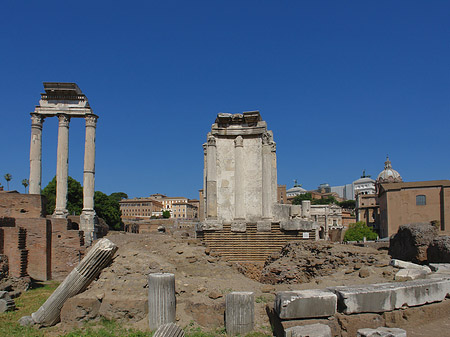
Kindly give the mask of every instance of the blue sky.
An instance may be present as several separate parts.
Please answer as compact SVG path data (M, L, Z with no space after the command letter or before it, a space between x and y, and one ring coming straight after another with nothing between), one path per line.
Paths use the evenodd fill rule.
M278 183L292 186L294 178L309 190L325 182L337 186L358 179L363 169L374 178L383 169L386 153L405 181L449 179L450 71L450 2L446 1L171 1L37 1L3 0L0 12L0 95L1 99L0 174L12 173L11 189L24 190L20 182L29 175L30 113L38 103L43 81L76 82L87 96L95 113L100 116L97 129L96 188L107 193L122 191L133 197L159 193L196 198L202 185L203 156L202 145L217 113L259 110L277 142ZM69 175L82 182L84 143L84 122L74 119L70 126ZM56 173L57 121L53 118L45 120L43 138L43 187Z

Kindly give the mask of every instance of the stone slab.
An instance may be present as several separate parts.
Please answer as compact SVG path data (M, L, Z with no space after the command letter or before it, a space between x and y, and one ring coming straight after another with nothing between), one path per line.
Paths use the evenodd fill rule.
M425 270L419 269L400 269L395 275L394 279L397 281L407 281L419 279L425 279L428 274L429 273Z
M280 228L283 230L313 230L318 228L318 223L313 221L304 220L296 219L291 219L289 220L284 220L280 221Z
M429 275L432 272L430 268L430 267L409 262L396 259L391 259L390 264L391 266L396 267L402 269L414 269L426 271Z
M215 220L205 220L197 225L196 228L197 231L217 230L221 230L223 229L223 225L222 222Z
M309 289L308 290L292 291L283 291L276 294L274 309L281 319L296 319L303 318L326 317L334 315L337 309L337 296L332 292L327 290Z
M405 330L398 328L394 328L380 327L376 329L367 328L363 329L359 329L357 333L357 337L406 337L407 335Z
M359 313L376 313L390 311L404 307L408 307L422 305L428 303L443 301L450 292L450 279L446 278L434 279L427 279L404 282L376 284L360 286L347 286L328 288L335 292L338 297L338 311L346 314Z
M429 266L432 271L436 273L449 274L450 274L450 264L446 263L430 263Z
M332 337L332 335L330 327L324 324L316 323L318 324L313 324L300 326L296 326L285 330L285 337Z
M246 223L243 221L233 221L231 224L231 232L246 232Z
M271 221L258 221L257 224L257 231L260 232L269 232L271 231L271 227L272 223Z

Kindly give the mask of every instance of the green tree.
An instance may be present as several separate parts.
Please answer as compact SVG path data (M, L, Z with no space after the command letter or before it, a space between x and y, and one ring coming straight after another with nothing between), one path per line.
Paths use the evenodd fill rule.
M170 211L166 210L165 209L162 213L162 217L165 218L170 218L171 214L170 216Z
M335 197L333 196L327 196L329 197L318 199L314 199L312 200L312 204L317 205L333 204L337 204L337 201Z
M12 179L12 175L10 173L6 173L4 176L5 181L6 180L7 184L8 192L9 190L9 181L13 180Z
M71 177L69 175L68 180L67 211L71 214L80 215L83 207L83 189L80 183ZM47 201L46 210L47 214L53 214L55 208L56 200L56 184L57 186L56 175L42 191L42 195L46 197Z
M27 185L28 187L29 183L28 179L23 179L22 181L22 185L23 185L25 189L25 193L26 193Z
M364 237L368 240L376 240L378 237L377 233L373 231L373 229L366 225L366 223L362 221L351 224L350 224L348 229L345 233L344 237L344 241L362 241Z
M308 193L301 194L294 197L292 201L292 204L297 205L301 205L301 202L304 200L312 200L312 194L310 192L306 192Z
M110 229L119 230L122 228L123 224L121 220L121 213L119 201L124 198L128 197L126 193L121 192L117 192L113 193L109 196L102 192L96 191L94 194L94 208L98 217L103 218L110 228Z
M343 201L338 203L339 206L343 208L350 209L354 209L356 207L356 203L355 200L345 200Z

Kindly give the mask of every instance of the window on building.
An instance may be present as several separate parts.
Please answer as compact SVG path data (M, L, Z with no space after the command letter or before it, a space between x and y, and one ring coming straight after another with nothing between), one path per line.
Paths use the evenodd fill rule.
M416 205L426 205L426 196L424 195L417 195L416 198Z

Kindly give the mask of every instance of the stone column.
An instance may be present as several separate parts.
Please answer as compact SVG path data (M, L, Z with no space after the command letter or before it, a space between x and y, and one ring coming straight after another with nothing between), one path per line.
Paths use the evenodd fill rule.
M216 140L214 136L210 135L209 134L207 142L207 166L206 181L206 200L207 202L206 207L207 219L217 219L217 157Z
M85 290L89 285L111 261L112 257L118 248L114 243L104 237L95 244L81 261L70 273L40 308L29 316L22 317L18 322L22 325L32 325L37 324L40 326L50 326L60 322L60 312L66 300Z
M86 125L85 130L85 147L84 166L83 189L83 210L80 219L80 224L85 236L85 242L89 245L92 241L96 239L95 226L95 218L94 201L95 179L95 149L96 127L98 116L94 115L87 115L85 118Z
M270 219L272 214L272 165L271 136L268 132L262 135L262 219Z
M235 219L245 219L245 198L244 175L243 150L243 140L242 136L237 136L234 141L235 147L235 209Z
M30 157L30 167L29 190L29 194L41 194L42 158L42 133L44 118L44 116L35 113L31 113L31 118L32 122L31 129Z
M254 292L232 292L226 296L225 322L226 327L226 331L228 335L244 335L252 331L254 327Z
M171 273L153 273L148 275L148 305L149 311L148 313L149 327L151 331L157 330L161 325L169 323L174 323L176 319L176 309L175 286L175 276Z
M69 131L69 127L70 117L64 114L58 114L59 124L58 134L57 155L57 167L56 178L57 182L56 195L56 205L53 217L62 218L66 218L68 214L67 207L68 172L68 153Z

